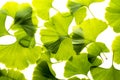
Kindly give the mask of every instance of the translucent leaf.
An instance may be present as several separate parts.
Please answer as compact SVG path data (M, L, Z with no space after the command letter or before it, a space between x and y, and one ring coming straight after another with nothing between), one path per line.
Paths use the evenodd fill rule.
M6 15L6 14L4 10L0 10L0 36L3 36L8 34L8 33L5 27Z
M21 9L17 11L15 16L13 28L15 30L18 29L18 31L20 26L29 36L34 36L34 34L36 30L34 24L32 22L32 8L28 6L26 5L28 4L24 5L26 4L20 6L23 7L21 6L26 6L28 7L21 8L19 8ZM15 29L15 28L16 28L17 29Z
M82 4L74 2L70 0L68 0L68 4L67 5L70 10L70 11L73 15L75 18L76 23L79 24L83 21L86 16L86 6L85 8Z
M41 17L41 18L46 20L49 19L49 10L52 6L52 4L53 0L32 0L32 3L36 12L37 12L38 16Z
M112 26L115 32L120 32L120 17L119 19L120 13L120 6L119 8L120 5L119 0L111 0L109 4L109 7L106 8L106 12L105 17L107 20L110 26Z
M96 67L102 64L102 60L101 59L96 57L92 55L88 55L88 60L91 64L91 67Z
M73 77L67 80L82 80L76 77Z
M3 69L4 70L0 70L0 80L26 80L23 74L18 71L11 70L7 70Z
M13 44L9 45L1 45L0 48L0 62L4 63L7 67L14 68L23 69L27 67L28 67L29 64L32 64L36 62L36 61L39 57L41 50L42 49L38 46L31 47L27 48L22 46L23 45L20 45L18 41Z
M105 0L72 0L72 1L82 4L80 5L88 6L93 3L96 2L101 2Z
M72 57L71 58L69 61L68 60L65 66L65 72L64 73L65 77L69 77L77 74L85 74L86 75L87 74L89 70L91 65L88 61L87 54L83 53L85 54L76 55Z
M107 28L107 24L104 22L95 18L91 19L89 19L85 21L81 24L79 26L82 28L84 36L85 39L89 41L87 42L95 41L98 35L102 32Z
M86 8L84 7L79 8L75 13L74 13L76 24L80 24L84 19L86 16Z
M33 75L33 80L57 80L59 79L55 78L55 75L53 75L47 62L45 61L39 61L38 64L34 70Z
M116 69L113 67L112 67L108 69L97 67L99 68L93 68L91 71L92 76L94 80L119 80L120 79L120 75L119 77L120 74L120 71Z
M74 49L78 55L80 51L86 46L85 39L84 39L82 30L78 27L76 25L76 28L75 26L71 35L72 37L72 42Z
M48 50L49 51L53 53L56 53L62 40L63 40L68 37L69 37L68 34L68 28L72 20L72 16L69 16L71 15L67 13L63 14L57 13L56 15L52 17L49 21L45 23L45 28L47 29L42 29L40 32L41 36L41 40L44 44L44 45Z
M65 39L62 41L56 54L55 53L55 58L58 60L67 60L72 56L76 54L73 49L72 43L71 39L67 38L68 39Z
M90 55L97 56L101 54L99 53L105 52L109 52L109 50L104 43L100 42L95 42L91 43L89 47L88 46L87 50Z
M120 36L117 36L113 42L112 45L112 49L114 57L115 58L113 58L116 63L120 64L120 44L119 46L120 42Z
M7 13L7 15L12 16L14 18L19 6L20 5L16 2L8 2L6 3L4 4L6 5L3 5L2 9L6 11Z

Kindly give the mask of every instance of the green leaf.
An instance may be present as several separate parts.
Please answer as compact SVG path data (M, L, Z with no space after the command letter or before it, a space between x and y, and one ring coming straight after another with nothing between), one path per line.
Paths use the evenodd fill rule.
M39 17L41 17L41 18L46 20L49 19L49 11L52 6L52 4L53 0L32 0L32 2L33 6Z
M84 39L82 30L77 26L76 27L75 26L71 35L72 37L72 42L74 49L78 55L80 51L86 46L85 39Z
M4 70L0 70L0 80L26 80L23 74L18 71L11 70L7 70L3 69Z
M67 60L72 56L76 54L74 50L73 49L72 40L69 38L67 38L62 41L56 54L54 55L57 60Z
M20 6L22 7L23 5L23 8L20 8L21 9L17 11L15 16L13 29L15 30L17 29L14 29L17 27L19 31L19 28L21 28L30 36L34 36L34 34L36 30L34 24L32 22L32 8L27 5L28 4L24 4ZM25 7L24 8L24 6L25 6ZM15 27L15 28L14 28L14 27Z
M28 36L29 35L30 36L34 36L36 29L35 27L37 24L36 25L37 21L36 17L31 13L33 13L32 9L28 3L19 4L15 2L7 2L2 8L2 10L6 11L6 15L8 15L14 18L14 22L11 26L10 29L16 31L15 34L20 33L22 30L26 32Z
M98 35L102 32L107 28L107 24L104 22L95 18L91 19L89 19L83 22L83 23L79 25L82 30L83 30L84 37L87 41L88 39L88 42L95 41Z
M14 18L19 6L20 5L16 2L10 1L12 2L8 2L3 5L2 10L5 10L7 14L8 15L13 17Z
M77 11L77 10L83 6L83 5L80 4L72 1L70 0L68 0L67 6L70 10L70 11L72 14Z
M105 0L72 0L72 1L82 4L80 5L88 6L93 3L96 2L101 2Z
M41 52L41 48L38 46L31 47L27 48L22 46L23 45L20 45L18 41L14 43L9 45L1 45L0 48L0 62L4 63L7 67L14 68L23 69L27 67L28 67L29 64L31 64L35 63L37 59L38 59Z
M70 77L77 74L83 74L87 75L87 74L89 70L91 65L88 61L87 54L85 53L82 54L73 56L74 57L70 57L72 58L68 61L67 62L65 66L65 72L64 73L65 77Z
M86 16L86 7L85 7L82 5L78 3L74 2L70 0L68 0L68 1L67 5L70 10L71 13L75 18L76 23L79 24L83 21Z
M89 55L88 53L88 60L91 64L91 67L96 67L102 64L102 60L101 59L96 57L92 55Z
M97 56L101 54L99 53L105 52L109 52L109 50L104 43L100 42L94 42L92 43L91 43L87 49L87 50L90 55Z
M94 80L119 80L120 79L120 75L119 77L120 73L120 70L118 70L113 67L112 67L108 69L106 69L98 67L99 68L93 68L91 71L92 76Z
M112 44L112 49L114 57L113 59L116 63L120 64L120 44L119 46L120 42L120 36L117 36L114 40Z
M71 78L67 80L80 80L80 79L76 77L73 77Z
M68 28L72 20L72 16L71 15L67 13L63 14L57 13L56 15L52 17L49 21L45 23L45 28L47 29L43 29L40 31L41 37L41 41L42 41L44 45L48 50L49 51L53 53L56 53L62 40L64 40L64 39L69 37L68 34Z
M3 36L8 34L7 30L6 30L5 26L6 14L4 10L0 10L0 36Z
M39 61L38 64L34 70L33 75L33 80L57 80L59 79L55 78L55 75L53 75L47 62L45 61Z
M87 12L86 7L82 7L80 8L73 14L75 18L76 24L81 24L86 16L86 10Z
M111 0L109 4L109 7L106 8L106 12L105 17L107 20L110 26L112 26L115 32L120 32L120 17L119 19L120 13L120 6L119 8L120 5L119 0Z

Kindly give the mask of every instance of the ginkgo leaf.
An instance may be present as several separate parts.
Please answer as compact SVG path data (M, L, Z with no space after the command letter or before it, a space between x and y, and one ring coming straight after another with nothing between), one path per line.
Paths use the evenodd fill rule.
M91 64L91 67L96 67L102 64L102 60L99 58L92 55L89 55L88 53L88 60Z
M0 10L0 36L3 36L8 34L8 33L5 27L5 23L6 17L7 16L4 10Z
M120 44L119 46L120 42L120 36L117 36L114 40L112 44L112 48L113 54L114 55L113 59L116 63L120 64Z
M112 67L108 69L102 68L100 67L91 69L91 73L94 80L119 80L120 78L119 74L120 76L120 70L115 69L112 65Z
M83 30L84 37L87 41L88 39L88 42L95 41L98 35L102 32L107 28L107 24L104 22L98 19L94 18L93 19L89 19L85 21L81 24L79 25L82 30Z
M49 51L53 53L56 53L62 40L63 40L68 37L69 37L68 34L68 28L72 20L72 16L71 15L67 13L63 14L57 13L56 15L52 17L49 21L45 23L45 29L42 29L40 32L41 36L41 40L43 43L43 44L48 50Z
M26 80L23 74L18 71L11 70L7 70L3 69L4 70L0 70L0 80Z
M87 49L87 50L90 55L97 56L101 54L99 53L105 52L109 52L109 50L105 44L101 42L94 42L92 43L91 43Z
M67 60L71 57L76 54L73 48L72 41L70 38L67 38L62 41L56 54L54 55L57 60Z
M106 8L106 12L105 17L107 20L110 26L112 26L115 32L120 32L120 17L119 19L120 14L120 10L119 6L120 6L119 0L111 0L109 4L109 7Z
M55 76L55 74L52 74L51 70L50 69L49 64L45 61L39 61L37 65L34 70L33 75L33 80L58 80Z
M13 27L14 28L14 31L17 26L19 31L19 27L21 27L29 36L34 36L34 34L36 30L34 24L32 23L32 8L31 7L26 7L17 11L15 16L15 19L14 19L14 26ZM15 27L15 28L14 28Z
M18 33L22 31L22 30L26 32L28 34L26 35L33 36L34 36L34 34L36 30L35 26L37 25L37 19L33 14L32 15L33 11L31 7L28 3L19 4L15 2L7 2L2 8L2 10L6 12L6 15L8 15L12 17L13 19L14 17L14 22L13 23L10 27L10 29L16 31L16 33ZM14 5L16 6L13 6ZM14 12L11 12L12 11Z
M39 57L41 50L42 49L38 46L31 47L27 48L22 46L23 45L20 45L18 41L14 43L9 45L1 45L0 48L0 62L4 63L7 67L15 68L22 69L26 68L29 64L32 64L36 62L36 61Z
M86 75L87 74L89 70L91 65L88 61L87 54L86 53L82 53L84 54L76 55L74 56L69 59L69 62L68 60L65 66L65 72L64 73L65 77L70 77L77 74L85 74Z
M82 49L87 45L85 42L85 41L82 30L78 27L77 26L73 28L73 31L71 35L72 37L72 42L74 49L78 55Z
M19 6L20 5L16 2L10 1L12 2L8 2L3 5L2 9L6 11L7 15L12 16L14 18Z
M86 16L87 12L86 14L86 6L85 8L84 6L80 8L73 14L75 18L76 24L78 24L82 23L82 22Z
M85 8L82 4L74 2L70 0L68 0L68 1L67 5L70 10L71 13L75 18L76 23L79 24L83 21L86 16L86 6Z
M72 1L82 4L80 5L88 6L93 3L96 2L101 2L105 0L72 0Z
M46 20L49 19L49 11L52 6L52 4L53 0L32 0L33 7L37 13L40 18L41 16L41 18Z

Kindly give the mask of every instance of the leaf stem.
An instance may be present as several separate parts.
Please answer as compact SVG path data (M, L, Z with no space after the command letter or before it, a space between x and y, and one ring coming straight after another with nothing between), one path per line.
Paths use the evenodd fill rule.
M103 54L106 60L108 59L105 54L104 52Z
M94 14L93 13L90 9L91 8L87 7L89 12L90 12L93 17L95 18Z

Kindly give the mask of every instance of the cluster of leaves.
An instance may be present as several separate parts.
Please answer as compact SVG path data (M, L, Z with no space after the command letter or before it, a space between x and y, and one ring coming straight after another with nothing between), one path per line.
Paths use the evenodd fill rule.
M35 64L36 63L37 65L34 70L33 75L33 80L61 80L56 77L54 70L52 68L52 64L56 64L52 62L51 61L51 57L52 58L56 59L58 63L59 62L66 61L64 73L64 76L69 80L88 80L86 79L80 79L74 76L78 74L82 74L86 76L90 70L92 76L94 80L119 80L120 71L114 68L113 64L110 69L105 69L98 66L102 64L102 59L98 57L105 52L109 52L109 50L106 46L105 43L99 42L96 41L96 39L100 33L107 29L108 25L110 25L116 33L120 33L120 21L119 17L120 15L120 11L119 7L120 5L119 0L111 0L109 5L110 6L106 8L106 12L105 17L108 22L108 24L105 22L97 18L93 18L85 20L87 10L89 9L90 4L94 3L95 2L101 2L105 0L68 0L67 6L69 10L69 13L68 11L63 13L57 10L57 13L51 17L50 16L50 9L52 8L56 10L53 6L52 4L54 0L32 0L32 5L31 5L27 3L18 4L17 2L7 2L0 10L0 37L7 35L11 35L15 37L17 41L12 44L6 45L0 45L0 62L6 65L6 67L11 68L13 68L12 69L4 70L0 70L0 80L25 80L25 78L23 74L18 71L18 70L22 70L26 68L31 64ZM120 64L120 35L115 38L115 39L112 44L113 57L113 61L119 64ZM40 45L36 45L37 43L35 39L35 34L38 29L38 20L37 16L45 21L44 26L43 24L44 28L40 26L40 39L43 43ZM11 16L14 20L12 24L9 29L8 31L5 26L5 21L7 16ZM74 18L76 23L74 28L72 29L72 33L68 34L69 27L73 20ZM87 52L86 53L80 52L85 48L87 48ZM14 34L10 34L9 30L15 31L14 32ZM17 71L13 70L13 69L17 69ZM89 80L89 76L88 79Z

